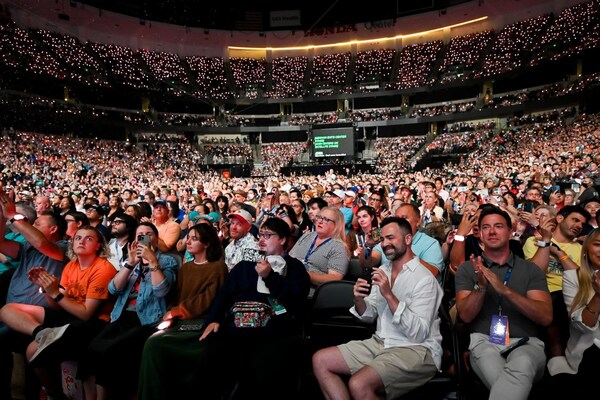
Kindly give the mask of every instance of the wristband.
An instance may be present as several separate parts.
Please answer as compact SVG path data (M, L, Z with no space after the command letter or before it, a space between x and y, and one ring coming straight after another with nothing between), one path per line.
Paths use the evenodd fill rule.
M130 263L125 263L124 262L123 267L129 270L133 270L134 268L134 266L129 264Z
M565 254L566 255L564 255L557 260L561 263L569 258L569 256Z
M454 238L455 241L464 242L465 240L465 236L461 235L455 235Z
M64 298L64 294L59 292L60 293L56 295L53 299L53 301L57 303Z

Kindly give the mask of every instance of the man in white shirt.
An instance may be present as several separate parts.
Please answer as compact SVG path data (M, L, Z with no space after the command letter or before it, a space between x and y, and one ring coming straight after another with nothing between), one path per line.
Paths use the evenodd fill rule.
M372 285L366 279L358 278L354 287L354 307L349 311L361 320L367 322L377 320L377 330L370 339L356 341L320 350L313 355L313 371L326 398L397 398L424 384L432 378L440 368L442 350L438 311L442 298L442 290L436 279L411 251L412 232L410 224L402 218L390 217L383 221L381 230L383 249L389 261L372 272ZM347 387L340 375L352 375Z

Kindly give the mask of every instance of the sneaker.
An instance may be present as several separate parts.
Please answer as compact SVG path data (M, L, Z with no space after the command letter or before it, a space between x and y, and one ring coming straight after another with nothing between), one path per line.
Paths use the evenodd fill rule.
M52 328L45 328L41 330L35 335L35 336L34 340L38 343L40 343L43 339L44 341L45 336L49 334L52 330Z
M39 354L62 337L69 326L68 324L62 326L53 328L46 328L42 330L36 334L35 341L39 343L38 348L29 360L29 362L33 361Z

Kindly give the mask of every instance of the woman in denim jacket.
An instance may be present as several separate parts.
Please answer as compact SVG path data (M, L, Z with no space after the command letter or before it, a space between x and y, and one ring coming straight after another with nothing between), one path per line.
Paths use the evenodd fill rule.
M152 223L142 222L136 230L136 240L129 245L129 259L109 284L109 292L117 297L111 316L111 323L93 339L80 362L77 377L83 380L86 399L106 398L115 393L126 396L135 393L139 368L143 347L147 338L156 331L156 326L162 319L167 310L170 292L176 287L178 263L173 257L163 254L157 249L158 231Z

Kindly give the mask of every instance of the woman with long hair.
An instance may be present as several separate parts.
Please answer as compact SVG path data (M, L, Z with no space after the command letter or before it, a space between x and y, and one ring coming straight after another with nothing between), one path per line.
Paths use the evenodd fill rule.
M578 269L565 269L563 276L563 296L570 318L570 334L566 349L565 356L553 357L548 362L548 370L551 376L549 388L549 398L563 392L563 388L568 387L571 394L576 398L587 395L597 388L597 373L600 362L600 330L598 326L600 322L600 228L596 228L588 234L582 246L581 265Z
M218 207L218 211L221 215L222 218L225 218L229 213L229 200L226 196L222 195L221 195L217 197L216 202L216 203Z
M297 219L299 228L302 233L312 230L313 224L308 215L307 211L307 207L305 201L299 198L295 199L291 202L291 206L293 209Z
M91 338L107 324L112 303L109 299L108 284L116 273L115 267L105 258L110 252L102 234L95 228L89 225L78 228L70 245L68 253L71 260L64 268L60 281L41 267L32 268L29 273L29 279L45 293L52 307L12 303L6 304L0 311L0 320L12 329L32 336L32 341L27 348L26 357L36 372L49 395L61 398L60 370L59 365L61 361L77 359ZM67 329L81 321L85 329L76 329L77 334L67 335ZM61 340L68 336L69 340Z
M142 211L139 205L135 204L129 204L125 209L124 213L131 216L132 217L139 223L141 221L142 215Z
M371 248L379 242L379 238L377 233L377 229L379 225L376 211L373 207L365 205L358 208L357 213L357 218L358 228L350 230L346 236L346 242L350 252L357 258L365 249L369 247Z
M123 199L119 196L115 194L113 194L109 199L108 206L108 210L106 213L106 221L114 219L115 214L116 215L124 212L124 210L122 206L123 202Z
M223 261L224 251L216 230L210 223L193 225L188 232L186 250L192 256L192 260L182 265L178 273L178 291L175 305L164 315L163 320L199 318L207 311L218 290L228 274L228 268Z
M350 256L346 242L345 225L344 216L337 207L323 207L315 218L315 231L306 233L299 239L289 253L293 257L303 262L311 278L312 289L324 282L334 280L342 280L347 273Z
M170 295L175 287L178 264L174 258L158 251L158 229L150 222L141 222L136 229L136 239L128 245L128 260L109 283L108 290L115 298L115 304L110 315L110 323L93 338L79 359L77 377L84 381L86 399L107 398L116 394L126 397L133 394L137 388L137 379L131 379L131 375L137 377L144 341L156 331L156 326L167 311Z

